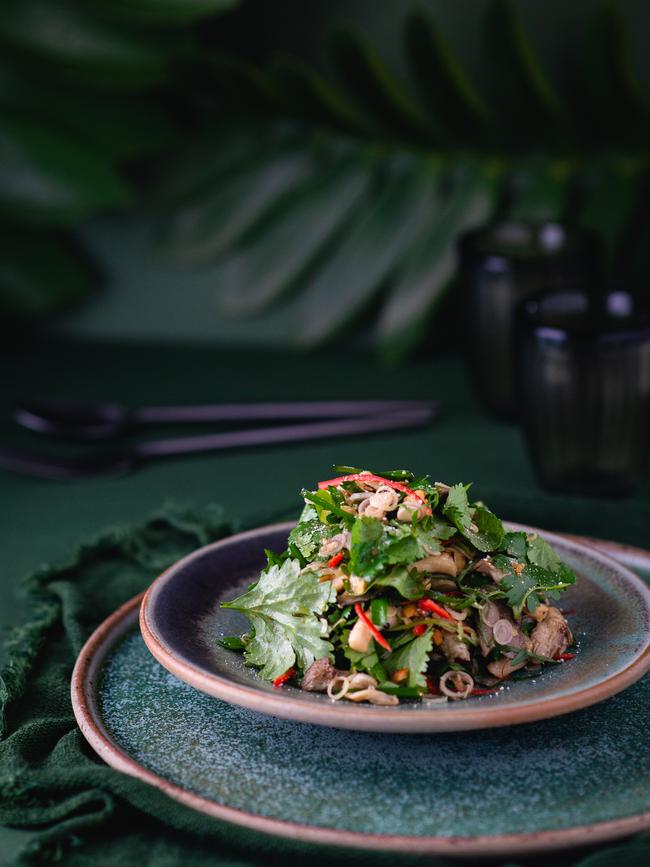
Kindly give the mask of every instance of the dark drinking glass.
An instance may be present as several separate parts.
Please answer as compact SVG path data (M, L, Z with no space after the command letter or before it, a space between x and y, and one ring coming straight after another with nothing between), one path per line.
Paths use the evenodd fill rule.
M552 222L537 223L506 223L489 226L466 233L460 240L460 277L467 328L466 350L471 373L477 393L485 409L497 416L513 419L517 416L515 402L513 321L514 309L521 299L539 291L598 285L601 269L601 244L597 235L585 230L574 229Z
M540 481L549 489L576 493L619 496L631 493L637 486L645 470L650 434L650 318L647 311L637 309L631 296L618 292L605 297L566 291L541 295L524 301L517 312L517 352L518 398L527 444Z

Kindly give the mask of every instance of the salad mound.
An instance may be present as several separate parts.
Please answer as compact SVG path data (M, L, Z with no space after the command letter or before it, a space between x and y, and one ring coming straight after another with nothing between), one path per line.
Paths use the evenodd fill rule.
M500 521L481 501L469 502L467 485L460 483L451 486L402 470L377 474L349 467L336 467L337 477L319 483L317 490L302 490L305 506L282 554L266 551L268 565L244 595L222 605L245 613L251 627L248 634L223 638L224 647L243 652L247 664L258 668L261 677L278 685L295 681L303 690L325 692L333 699L394 706L402 699L458 700L493 691L505 680L536 675L542 665L559 663L574 657L567 651L574 639L563 613L550 603L577 577L545 540L535 533L507 532Z

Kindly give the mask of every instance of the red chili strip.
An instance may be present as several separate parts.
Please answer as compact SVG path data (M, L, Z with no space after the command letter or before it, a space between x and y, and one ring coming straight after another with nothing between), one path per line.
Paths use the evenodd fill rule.
M440 691L435 684L432 678L427 676L426 681L427 687L430 694L438 695L442 693Z
M327 564L329 568L334 568L338 566L342 561L344 556L344 552L340 551L329 559Z
M392 652L392 648L386 639L382 635L365 613L360 603L356 603L354 607L355 612L359 618L366 626L368 628L379 645L390 652Z
M417 637L421 636L426 630L427 628L426 624L416 624L411 630L412 634Z
M568 652L568 653L559 654L558 656L554 657L556 660L561 661L568 661L574 658L575 658L575 654L573 653Z
M416 604L420 610L434 614L439 617L444 619L451 620L454 618L443 608L432 600L425 597L417 601Z
M495 693L500 690L494 688L486 689L481 688L477 688L472 690L471 695L482 695Z
M293 666L284 673L273 680L273 687L280 687L286 682L296 675L296 670Z
M426 498L417 493L412 489L405 485L368 472L363 473L351 474L319 482L317 487L322 490L331 487L336 487L345 482L354 481L364 481L383 484L414 498L422 503L428 515L432 513L427 503Z

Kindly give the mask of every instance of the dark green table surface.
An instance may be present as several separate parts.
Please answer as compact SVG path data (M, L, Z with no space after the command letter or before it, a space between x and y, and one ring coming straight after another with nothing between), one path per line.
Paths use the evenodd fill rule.
M444 480L475 481L475 494L485 499L503 517L552 529L595 535L644 546L650 524L650 479L646 478L636 496L626 500L590 500L546 494L536 484L518 428L489 419L478 409L461 364L453 357L424 359L398 369L384 367L363 350L350 354L335 350L312 356L180 346L32 342L20 349L0 355L0 440L26 446L61 448L60 444L41 443L38 436L20 431L8 419L8 409L16 396L56 395L79 399L113 399L129 404L214 402L225 400L296 399L338 397L436 397L444 402L444 416L430 429L343 440L198 456L151 464L132 476L61 483L22 477L0 470L0 624L4 629L21 618L22 604L13 597L18 577L42 563L62 560L77 542L109 524L138 522L168 498L200 504L213 500L222 502L230 514L248 523L300 506L295 492L327 476L333 462L379 469L405 465ZM9 853L21 833L0 830L0 852Z

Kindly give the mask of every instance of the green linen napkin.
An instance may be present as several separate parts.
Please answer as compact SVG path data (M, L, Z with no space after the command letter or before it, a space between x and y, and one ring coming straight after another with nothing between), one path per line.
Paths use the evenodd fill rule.
M23 830L17 850L12 856L0 851L0 864L49 864L59 859L71 867L142 864L157 867L180 864L219 867L283 864L374 864L416 863L417 859L308 846L238 828L186 808L155 789L106 766L87 745L75 723L69 696L70 675L76 656L92 630L122 603L144 589L157 574L190 550L231 533L234 528L220 507L212 506L199 512L168 505L138 529L109 529L82 546L62 566L41 568L25 580L32 602L31 618L8 639L8 662L0 678L0 823ZM555 859L558 866L580 863L580 867L604 867L609 864L644 865L650 863L650 834L625 844L607 848L588 856L571 854Z

